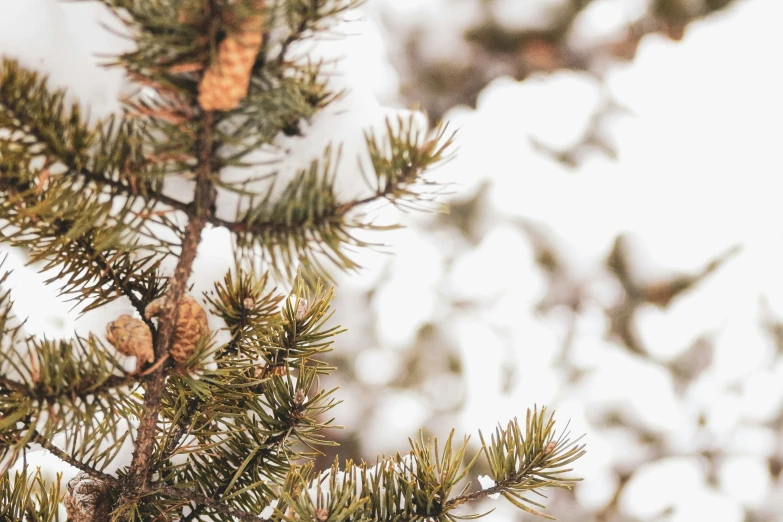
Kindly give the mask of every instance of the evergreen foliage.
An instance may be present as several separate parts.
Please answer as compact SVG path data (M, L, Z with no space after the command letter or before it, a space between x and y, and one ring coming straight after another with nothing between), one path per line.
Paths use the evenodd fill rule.
M276 135L300 135L302 125L341 94L329 92L319 65L291 55L296 43L328 29L340 14L356 6L356 0L214 0L104 0L136 40L136 49L115 59L144 90L125 100L124 116L92 122L39 75L5 58L0 78L0 241L27 250L82 312L97 309L120 297L128 299L153 334L155 360L139 372L127 373L114 349L95 335L67 340L26 337L7 289L0 294L0 520L58 521L58 504L66 492L27 469L13 476L8 470L32 448L41 447L107 487L112 521L173 520L258 521L453 520L476 517L468 503L498 492L530 514L542 506L524 495L544 488L573 486L566 466L583 454L583 445L554 430L554 418L545 409L529 411L524 426L512 420L470 457L468 442L411 440L409 452L367 463L339 462L319 474L312 460L328 444L337 390L323 390L318 379L334 370L320 359L341 329L330 324L332 291L310 277L333 267L349 271L359 267L350 252L370 246L355 236L357 230L377 229L368 208L383 200L407 208L429 202L440 186L426 178L427 170L445 160L453 138L443 127L426 136L409 120L389 121L384 134L366 133L370 166L365 171L372 195L343 201L333 188L341 159L337 148L324 151L323 159L298 173L280 193L248 183L221 180L221 171L229 167L252 168L244 159L252 151L271 144ZM178 309L186 292L202 231L208 226L227 228L235 236L236 266L202 298L211 313L224 321L231 340L218 344L214 333L201 337L187 360L176 362L168 354L178 334ZM247 26L248 17L262 17L264 38L249 74L247 93L233 110L202 110L198 100L204 71L228 48L219 44ZM242 200L233 221L217 216L218 191L236 192ZM496 486L472 489L468 477L474 462L484 457ZM174 197L164 189L170 176L190 178L192 193ZM129 442L134 448L132 462L112 473L106 471ZM157 322L145 317L146 306L163 295L168 298ZM270 272L257 269L262 258Z
M0 520L23 520L31 522L46 522L57 519L58 507L60 495L59 482L47 486L41 475L37 470L32 476L28 476L27 472L16 473L12 479L7 472L0 481Z

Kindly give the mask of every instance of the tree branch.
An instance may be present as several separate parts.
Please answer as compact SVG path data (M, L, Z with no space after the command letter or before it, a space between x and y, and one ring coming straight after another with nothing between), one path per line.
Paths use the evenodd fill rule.
M177 448L178 448L184 436L185 436L192 417L196 412L201 404L201 402L194 397L189 400L184 414L175 427L175 433L170 436L168 443L161 453L161 461L169 459Z
M261 517L240 509L230 508L219 502L211 498L186 489L166 486L157 488L158 492L173 498L188 500L195 503L198 507L187 516L181 520L184 522L187 520L192 520L191 516L196 513L199 507L206 507L221 513L230 515L234 517L238 520L250 522L267 522L267 519Z
M80 399L84 400L88 397L98 395L109 390L129 385L139 381L139 376L135 374L128 374L126 375L113 375L106 379L100 386L93 388L88 384L85 391L69 390L59 394L53 393L46 393L39 395L34 394L35 389L31 389L24 383L16 381L0 376L0 386L4 387L10 391L22 394L26 396L32 396L39 401L47 403L67 395L70 399Z
M120 284L117 280L114 270L102 252L96 252L92 245L82 239L77 239L76 244L84 251L85 255L92 260L100 271L108 274L111 273L120 290L130 301L133 307L144 317L144 311L145 305L133 292L141 292L140 288L126 281ZM18 196L18 192L24 192L29 187L21 187L13 183L6 179L0 179L0 191L8 191ZM144 319L150 327L154 326L151 322ZM118 182L117 185L122 186Z
M257 222L250 224L240 221L235 221L223 219L212 214L206 217L206 222L216 227L223 227L233 232L248 232L259 235L273 231L284 233L298 227L291 227L271 222ZM197 213L195 201L187 203L162 193L158 193L150 196L141 196L151 201L167 206L172 210L180 211L193 220ZM107 186L128 197L139 196L131 187L119 181L106 178L83 167L77 172L91 182ZM334 218L340 218L352 210L386 198L392 190L385 190L361 199L344 202L337 207ZM129 299L134 300L129 294Z
M31 441L36 443L61 460L66 463L113 486L118 485L118 480L114 477L104 473L74 458L70 455L54 445L43 437L36 429L32 436Z
M209 500L215 505L222 505L215 498L223 495L231 481L231 477L224 479L215 492L212 497L202 497ZM190 514L183 518L181 522L191 522L202 513L204 507L209 507L215 509L213 505L204 503L200 503ZM272 448L283 443L287 438L290 433L290 429L285 435L271 438L267 442L272 444ZM248 469L252 469L256 462L265 456L265 452L259 450L245 467Z
M534 459L517 474L514 476L499 482L490 488L479 490L469 494L459 496L449 500L443 505L442 512L445 513L467 502L485 498L493 494L502 494L507 490L514 486L522 483L526 481L533 470L542 463L539 459Z
M211 181L214 165L215 146L213 133L215 125L213 112L204 112L201 118L196 154L198 159L196 188L194 200L195 212L188 223L182 245L182 249L168 293L168 304L160 319L155 345L155 356L158 360L167 355L175 333L179 304L186 288L203 230L210 217L214 216L215 191ZM163 364L157 370L148 376L146 383L144 404L135 449L124 487L123 496L132 498L145 490L150 472L151 456L156 437L158 415L160 411L166 376Z
M0 386L4 387L10 391L25 394L29 392L29 388L25 385L16 381L14 381L3 376L0 376Z
M123 295L125 295L140 315L143 321L154 331L154 326L144 315L145 304L133 293L140 290L138 287L127 281L120 283L117 280L116 272L111 266L102 253L96 252L91 245L79 240L78 243L84 250L92 255L95 263L102 271L112 275L112 276Z

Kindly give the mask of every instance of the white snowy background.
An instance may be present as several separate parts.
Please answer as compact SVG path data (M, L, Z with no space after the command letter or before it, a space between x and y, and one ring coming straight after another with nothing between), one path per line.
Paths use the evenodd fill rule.
M485 432L535 404L552 406L574 434L587 433L588 454L576 463L576 474L585 478L569 499L557 492L550 512L561 519L693 522L783 521L783 483L769 471L783 456L783 359L763 321L783 318L783 208L782 204L783 74L780 67L782 1L745 0L690 26L679 43L654 34L643 37L633 62L604 64L600 82L594 74L564 71L531 76L520 82L501 76L482 89L476 108L454 107L444 117L459 132L457 157L436 172L439 179L454 184L449 199L455 207L481 201L469 234L462 233L446 215L400 215L408 227L382 236L393 255L367 252L360 258L366 268L360 276L340 277L336 306L341 324L350 329L336 344L343 369L337 422L355 430L351 450L368 459L402 449L421 426L442 437L451 426L465 433ZM358 152L364 127L378 124L391 112L382 105L401 106L397 94L403 81L390 63L398 43L387 22L431 24L432 30L422 36L427 53L460 55L460 28L469 25L476 2L435 0L372 0L340 28L349 37L324 43L314 52L343 57L339 81L352 88L349 97L304 129L308 138L280 141L292 168L317 156L330 139ZM122 51L129 44L100 28L108 13L95 4L32 0L0 0L0 53L49 74L53 84L65 87L97 117L118 110L117 98L128 88L120 71L99 68L97 55ZM607 312L622 299L622 288L604 263L619 234L627 235L638 280L654 282L678 273L694 273L737 244L742 250L666 307L641 304L632 322L648 355L633 354L611 335ZM120 301L77 320L18 252L11 251L5 268L13 268L13 297L30 333L69 336L75 331L103 333L106 322L133 309ZM531 138L559 150L577 141L607 96L628 109L605 122L602 131L617 151L617 158L586 150L574 167L564 166L532 144ZM583 14L573 36L592 46L643 9L645 2L600 0ZM197 291L209 289L230 264L230 242L225 230L208 230L196 261ZM508 0L491 4L511 28L539 23L551 2ZM680 386L668 367L704 338L711 348L709 362L688 385ZM556 281L538 264L529 226L544 234L563 263ZM502 500L487 500L482 507L497 508L487 521L528 520ZM346 161L340 188L347 194L362 185L354 162ZM568 305L572 288L578 288L580 305L576 312ZM411 360L432 369L411 375ZM612 515L597 516L611 503Z

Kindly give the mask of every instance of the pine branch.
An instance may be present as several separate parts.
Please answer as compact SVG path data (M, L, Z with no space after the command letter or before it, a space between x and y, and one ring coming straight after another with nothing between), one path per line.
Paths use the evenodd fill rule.
M64 105L64 90L48 91L46 78L24 69L15 61L3 59L0 77L0 125L16 132L16 139L1 139L6 147L13 143L49 157L49 164L56 162L68 170L59 176L82 177L84 181L107 189L110 196L122 195L130 199L141 197L149 201L151 206L165 205L170 208L161 211L178 210L191 217L195 212L195 204L183 202L162 193L162 179L152 168L156 162L143 152L140 127L127 119L117 123L114 117L89 127L81 118L78 104L66 109ZM41 190L51 174L45 169L47 176L39 180ZM3 179L5 189L10 188L9 180ZM21 140L22 135L33 138Z
M288 28L289 33L281 43L277 58L278 63L282 63L287 59L289 50L293 44L304 39L309 34L316 34L328 31L330 25L334 23L340 15L359 6L364 0L295 0L287 2L279 2L278 5L285 23Z
M268 464L267 460L281 453L290 435L293 427L285 431L267 438L263 442L263 450L259 444L252 453L252 440L237 441L237 449L249 454L249 458L245 459L240 469L251 473L259 463ZM222 498L229 488L236 483L236 477L234 473L222 478L215 483L214 469L205 462L209 478L209 484L214 487L208 496L201 495L202 499L208 499L210 502L197 502L190 513L182 518L182 522L191 522L203 513L205 509L210 508L214 509L221 506L226 509L225 502ZM231 502L235 502L239 499L235 498ZM226 455L225 451L221 452ZM241 455L244 453L236 453Z
M349 461L341 472L336 461L332 468L317 476L313 475L311 467L294 469L280 492L280 500L272 520L387 520L410 521L472 519L481 515L459 515L452 512L468 502L499 493L525 512L546 518L552 518L526 504L544 507L524 497L525 492L540 493L541 489L551 487L570 488L576 479L560 476L571 470L562 468L585 453L577 441L570 441L567 432L555 437L553 418L538 410L529 412L524 430L513 420L506 429L498 429L490 444L483 444L482 451L465 465L468 438L459 446L453 446L453 431L440 452L437 440L431 445L423 440L411 441L411 451L406 455L383 460L374 466L356 465ZM498 481L493 487L466 494L467 487L458 495L452 497L451 492L466 476L481 454L487 456L491 471Z
M265 291L267 277L257 279L240 269L235 280L229 272L225 279L225 286L216 285L216 297L209 300L220 316L224 317L230 329L240 336L251 335L250 342L241 353L227 357L221 356L216 374L223 378L214 384L207 373L199 383L198 394L194 396L193 382L182 376L170 379L164 401L164 415L172 419L173 430L162 439L155 467L165 476L171 473L172 485L195 483L217 502L227 493L231 493L231 504L245 507L260 502L268 502L269 492L265 482L288 470L288 460L298 456L291 446L291 441L300 441L309 447L326 442L317 434L329 425L314 420L334 405L329 399L331 392L310 392L317 374L323 370L322 364L309 358L329 348L330 340L340 329L324 327L330 316L329 303L333 294L319 286L309 291L299 279L293 297L288 299L281 313L274 310L282 297ZM183 466L168 466L166 462L186 431L202 443L202 450L188 449L190 461ZM214 458L218 458L229 472L215 484ZM282 368L298 372L295 386L287 379L277 375ZM207 509L204 505L195 507L183 520L193 520ZM242 326L249 313L258 329L246 332ZM257 367L244 361L260 358L267 361L259 375ZM258 345L257 352L247 351L254 336ZM307 360L316 364L311 368L301 366ZM192 413L198 415L194 422L186 421Z
M185 412L177 421L174 429L174 433L168 435L165 445L161 453L161 461L169 460L173 454L180 445L187 432L193 417L198 411L202 403L198 398L192 397L188 399Z
M22 394L28 392L28 388L22 383L17 382L0 375L0 387L5 388L6 389L1 391L8 391L17 393Z
M71 446L71 456L93 467L105 466L113 459L127 434L118 435L118 412L128 416L136 413L136 399L134 394L118 390L136 382L135 376L118 375L122 365L93 338L77 339L73 341L37 341L33 339L25 339L26 347L12 344L0 352L0 372L3 376L0 382L0 455L15 458L37 432L48 441L57 433L65 433L65 447Z
M407 120L400 118L395 124L387 120L387 133L382 138L367 132L366 140L375 179L368 181L374 189L374 194L368 197L346 202L338 202L334 191L334 182L340 157L339 151L335 156L328 148L321 162L313 161L309 168L300 171L275 201L271 201L271 192L259 203L251 207L237 223L226 224L237 236L237 245L251 256L255 255L254 247L258 248L274 268L284 267L284 275L290 277L293 266L300 262L305 268L313 268L324 275L323 259L348 272L360 267L346 251L372 246L354 235L355 230L384 230L395 226L377 226L364 215L351 212L381 200L386 200L400 206L415 206L427 198L427 192L440 185L423 177L425 172L447 159L446 153L453 143L453 135L447 135L445 126L429 135L417 129L412 116Z
M301 370L294 389L289 380L279 377L264 381L263 402L253 401L256 391L247 387L246 383L252 383L254 379L232 380L237 391L217 387L213 396L218 401L206 399L199 414L212 419L213 413L228 415L227 419L214 427L194 430L192 436L203 441L201 448L189 449L190 461L183 466L171 466L173 484L182 485L189 483L198 484L199 489L215 500L229 502L225 495L230 493L230 504L244 507L260 504L261 508L268 503L271 494L267 484L278 476L284 476L289 467L289 460L299 458L290 441L303 440L306 444L319 443L312 435L327 427L314 420L333 405L324 401L329 394L317 393L312 395L308 392L316 372L311 371L303 374ZM204 511L204 506L194 506L192 513L183 520L192 520ZM216 461L220 463L219 471L215 465ZM164 466L161 473L168 474ZM220 478L216 484L216 473ZM248 418L248 410L253 411Z
M164 60L171 66L188 63L206 49L213 49L216 41L220 14L217 3L211 0L205 3L205 18L198 28L178 22L177 6L162 4L142 4L118 0L109 3L118 16L134 29L137 43L137 50L121 57L120 62L139 78L161 87L160 91L170 93L169 98L160 103L183 111L186 117L196 113L198 117L175 121L168 118L169 112L156 110L151 113L149 120L169 153L179 147L191 146L191 150L185 150L186 155L195 158L196 186L192 208L182 241L180 255L167 294L167 303L160 317L154 344L156 360L163 360L167 355L174 337L180 301L185 292L203 230L214 214L215 189L212 181L220 166L216 151L216 115L210 111L200 111L195 100L195 82L190 78L167 90L165 82L178 80L165 72L160 72ZM135 501L146 489L151 472L152 456L166 380L166 366L161 364L145 381L145 396L133 458L124 481L119 503ZM203 54L196 60L203 63L206 58ZM171 30L166 30L160 23L169 25ZM154 14L165 15L155 20ZM165 46L167 37L172 45Z
M231 270L226 274L222 283L216 282L210 294L205 296L214 313L225 321L232 338L229 344L221 350L221 354L233 355L241 352L246 345L257 345L263 342L273 330L281 327L286 322L280 311L280 304L284 297L274 288L267 290L269 278L268 272L258 276L252 268L248 270L238 264L232 274Z
M60 474L52 485L46 483L39 469L30 477L26 469L16 473L13 480L8 472L0 474L0 520L9 521L53 522L58 520L59 502L61 495L59 487L60 481Z
M286 190L284 197L276 202L270 201L271 190L258 207L252 208L238 221L219 219L212 214L206 218L213 225L226 227L237 235L239 244L243 246L258 245L274 265L292 265L295 258L320 266L320 258L325 258L343 269L350 270L358 266L343 250L371 245L355 239L351 231L355 229L389 228L374 226L361 215L348 217L355 210L383 199L411 203L423 194L410 188L421 179L421 172L443 160L443 152L451 143L451 138L444 139L444 129L422 144L423 136L413 128L413 121L400 120L396 127L388 123L388 135L384 141L373 135L367 134L367 143L378 183L375 192L371 197L340 203L331 192L336 168L328 152L323 167L314 162L309 170L302 171ZM10 73L5 75L12 107L23 106L17 93L19 83L33 86L41 102L33 109L49 109L49 118L37 121L28 131L66 166L71 177L81 175L84 184L93 183L108 190L109 195L127 197L129 202L141 197L145 202L145 210L134 214L140 218L134 226L139 229L147 218L173 210L184 213L192 220L197 214L196 202L186 203L162 194L161 185L153 178L141 191L136 182L136 172L146 169L147 161L140 149L134 153L132 143L101 145L105 149L131 149L113 161L104 160L105 172L119 172L118 178L89 169L90 160L69 150L70 141L50 137L65 131L53 132L45 128L46 122L54 118L67 119L61 104L62 93L57 92L46 99L45 82L8 64ZM119 287L141 313L144 304L125 280ZM67 131L75 137L95 134L76 118ZM87 245L83 245L88 260L97 255ZM257 116L268 125L271 116L263 112ZM16 187L16 191L38 189L26 181L26 187ZM284 90L288 94L303 82L295 82ZM105 260L96 270L101 274L107 273ZM289 213L291 204L301 210L293 215ZM237 136L222 136L216 138L236 141ZM214 159L216 169L227 160ZM248 98L258 104L251 89ZM107 211L107 207L95 215L94 220ZM90 141L84 136L77 143ZM105 303L105 296L95 306ZM262 89L262 96L270 93ZM14 80L20 74L23 80ZM125 229L130 223L121 223ZM73 107L72 114L79 115ZM126 141L131 139L120 134Z
M111 244L128 232L128 223L118 223L108 226L92 225L88 222L105 211L106 205L97 203L87 195L84 200L72 198L65 208L36 215L28 213L25 208L45 209L49 201L34 194L22 182L0 177L0 192L5 192L9 199L0 204L0 220L9 224L8 234L0 236L1 240L30 251L32 261L45 261L44 271L58 268L59 272L45 283L62 282L61 295L72 294L76 300L92 300L81 312L85 312L103 305L122 295L126 296L134 307L142 313L146 304L160 293L163 282L156 274L160 261L154 254L134 259L133 249L123 245ZM75 218L79 213L87 219Z
M167 295L169 304L161 317L155 343L155 356L158 361L166 356L174 335L180 300L185 291L202 233L209 216L214 215L214 203L215 195L211 180L214 166L214 146L213 135L215 123L214 115L210 112L205 112L200 119L201 131L196 152L198 161L196 190L194 200L196 204L196 214L188 223L182 245L182 252L178 261ZM157 424L166 377L163 365L151 374L145 385L145 397L133 459L123 489L123 497L132 498L141 491L145 490L149 477L152 451L156 436Z
M350 270L358 266L343 250L371 245L356 239L350 230L379 228L364 220L362 214L349 219L349 213L382 199L409 204L423 196L420 190L410 188L421 179L422 171L443 160L443 152L451 143L451 138L444 139L445 128L422 144L424 135L413 128L413 121L399 120L396 128L387 122L388 135L384 141L373 135L367 134L367 142L377 182L375 193L371 197L339 203L332 192L336 166L328 152L323 167L314 162L309 170L302 171L286 190L283 198L275 202L270 201L271 190L258 207L250 208L240 221L223 220L211 215L206 219L215 226L223 226L235 233L241 246L258 245L274 265L292 265L295 258L320 266L323 257L343 269ZM61 92L55 92L48 99L45 82L32 73L25 73L9 62L5 76L8 105L15 110L27 107L18 93L21 86L29 85L39 103L30 109L48 111L48 117L35 120L26 130L44 145L46 151L67 167L70 177L81 176L84 184L94 183L100 195L104 187L112 197L122 195L130 202L141 197L145 202L145 210L134 213L138 218L134 228L145 226L144 221L158 214L173 210L183 212L192 220L197 214L196 202L186 203L162 194L161 185L153 176L142 191L137 185L137 171L147 171L148 161L140 146L132 142L132 131L117 134L118 143L108 144L108 137L101 140L101 149L128 150L121 154L115 152L102 161L103 171L90 170L91 159L86 157L94 132L79 121L76 105L71 110L71 117L63 112ZM118 286L130 299L140 312L144 304L125 283ZM46 127L53 118L70 120L67 127L51 130ZM251 107L259 107L252 88L248 98L248 113L243 117L253 119ZM295 81L283 91L288 95L306 83L305 79ZM231 135L218 135L215 141L237 141L238 129ZM256 115L265 125L274 120L265 110ZM106 213L109 207L98 207L92 221ZM39 185L31 184L25 179L26 187L16 187L17 192L24 188L40 190ZM215 155L215 170L228 161ZM317 91L317 72L310 75ZM97 255L85 246L87 258ZM271 92L267 87L259 91L264 97ZM106 273L106 265L103 261L98 273ZM289 211L292 205L300 210L292 215ZM126 229L131 224L121 221L117 223ZM237 128L246 131L251 128L244 125ZM118 172L118 178L104 172ZM150 121L158 121L161 117L151 116ZM78 147L75 152L70 150L74 142ZM105 297L94 305L105 303ZM276 127L271 136L280 132ZM61 187L72 190L76 187Z
M203 513L206 508L214 509L220 512L227 512L228 508L221 500L230 484L233 477L227 477L219 482L213 493L209 496L199 495L200 501L193 498L189 499L195 501L196 505L189 514L182 518L181 522L192 522ZM252 469L260 461L269 455L272 451L259 452L253 455L251 459L246 462L246 469ZM285 436L280 436L269 441L272 447L280 447L287 437Z
M125 122L117 124L114 118L90 128L82 119L78 105L65 108L63 91L49 92L45 78L19 67L15 62L3 60L0 72L0 125L7 134L0 141L0 190L6 197L0 205L0 218L7 226L3 239L31 251L33 261L48 261L45 270L59 265L60 273L49 281L66 281L61 293L76 294L76 299L93 298L93 302L84 311L100 306L120 295L126 295L137 310L143 310L144 301L156 298L158 279L148 277L157 267L155 256L150 255L140 260L131 259L136 247L135 235L147 226L146 203L139 208L140 195L156 192L161 185L152 179L136 183L136 174L128 174L139 165L141 153L134 128ZM123 194L127 196L120 211L114 211L111 198ZM152 288L141 282L152 280Z
M273 290L267 291L268 274L258 277L252 272L237 266L235 276L230 272L225 276L223 284L216 284L212 297L206 297L215 313L225 321L232 335L232 340L217 352L219 371L237 392L230 392L225 386L195 397L186 383L173 395L177 398L163 412L174 423L173 431L166 435L160 461L167 461L193 426L193 416L198 413L200 418L210 417L210 422L217 422L224 416L231 418L238 412L259 409L257 403L273 391L275 384L274 376L297 372L302 375L301 362L307 360L319 373L329 369L311 358L330 349L330 338L339 333L339 328L326 328L325 324L332 315L329 309L332 292L326 292L319 284L311 292L300 279L295 284L295 291L280 313L279 308L283 296ZM292 396L289 392L280 407L282 417ZM304 387L311 380L309 372L297 383ZM272 405L275 398L272 394L261 409ZM288 431L290 427L278 428L278 433ZM250 425L247 430L260 431ZM196 436L202 430L195 429Z
M446 505L452 508L468 501L499 493L517 507L531 514L550 519L554 518L530 507L528 503L543 509L544 506L525 497L526 493L545 488L563 488L570 489L578 479L560 476L572 470L564 467L579 458L585 453L584 446L578 444L581 437L571 442L567 430L555 439L554 432L555 422L552 413L547 417L545 407L540 412L536 409L528 411L524 432L516 420L509 423L505 430L498 426L488 445L480 432L482 451L485 455L496 484L490 488L452 500Z
M424 174L450 158L450 151L454 143L455 133L448 133L448 125L439 126L434 132L427 133L417 128L414 114L406 120L401 116L395 121L387 118L385 135L377 136L371 132L365 133L365 138L373 168L374 180L368 180L369 184L375 188L375 194L369 198L352 203L351 208L368 203L378 199L385 199L394 204L403 206L418 205L432 196L431 192L442 185L425 178Z
M50 403L64 397L75 399L84 400L91 396L104 394L118 388L124 387L139 382L139 377L135 374L127 374L125 375L112 375L107 378L100 378L100 384L96 386L93 379L89 379L81 383L79 387L74 387L55 392L50 387L40 388L35 383L27 384L19 382L0 376L0 386L8 391L20 394L27 394L32 398L43 403Z
M53 444L36 430L34 430L30 441L36 443L53 455L62 461L70 465L109 484L116 485L119 481L114 477L102 472L75 458L70 455Z
M192 522L195 518L201 514L203 508L209 508L219 513L229 515L233 517L237 520L252 522L268 522L268 520L243 510L229 507L224 504L209 497L181 488L166 486L156 487L156 491L172 498L187 500L194 503L197 507L188 515L182 518L181 522Z
M320 423L315 420L335 405L329 398L332 392L307 393L314 385L315 371L300 372L294 390L286 378L275 377L267 382L263 403L241 403L230 411L237 411L232 422L216 426L207 433L196 434L210 451L191 451L189 464L173 469L177 474L176 484L196 483L213 500L240 506L266 505L271 497L270 484L285 476L292 460L310 457L294 449L294 443L299 442L312 449L316 444L333 445L316 434L329 427L329 423ZM196 506L183 522L193 520L209 506ZM220 462L223 475L216 481L215 459ZM254 413L251 419L244 412L249 409ZM210 403L205 408L216 407Z
M162 188L162 178L149 168L150 162L144 153L141 137L143 130L129 119L118 119L114 116L90 126L82 117L78 103L66 108L64 90L49 90L46 77L24 69L15 61L3 59L0 71L0 124L12 133L10 137L2 140L9 151L24 149L46 159L46 167L52 167L51 176L83 176L93 184L112 189L108 192L114 196L119 192L134 196L157 195Z

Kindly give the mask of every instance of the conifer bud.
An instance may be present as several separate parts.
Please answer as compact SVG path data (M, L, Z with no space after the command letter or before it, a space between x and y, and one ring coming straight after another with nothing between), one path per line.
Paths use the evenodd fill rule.
M168 352L177 363L184 363L194 351L199 340L209 333L208 321L206 313L199 303L191 296L184 294L179 303L176 330ZM145 315L148 319L158 316L168 304L168 297L164 296L149 303L145 310Z
M304 391L300 389L296 391L294 396L293 398L293 402L296 407L301 406L304 402L306 398L306 395Z
M150 363L154 361L154 354L152 334L147 324L139 319L136 319L129 315L124 314L114 321L108 324L106 330L106 335L107 341L111 344L121 353L127 356L135 356L137 360L136 374L146 362Z
M104 522L109 520L112 504L111 489L106 483L81 471L68 482L66 495L63 499L69 522Z
M550 441L544 448L542 452L545 456L550 454L554 450L556 446L556 442L554 441Z
M255 301L250 297L248 297L243 300L243 306L245 310L252 310L255 306Z
M301 321L305 319L309 310L309 306L308 302L304 298L300 298L298 302L297 307L295 314L295 318L297 321Z
M327 510L323 509L317 509L315 513L315 517L318 522L325 522L328 520L329 514Z
M262 15L254 13L244 18L238 25L238 31L229 34L219 45L217 56L205 72L199 85L198 101L203 110L220 110L224 111L236 108L241 100L246 96L252 69L262 44L264 19ZM263 0L250 0L249 4L252 9L260 11L264 6Z

